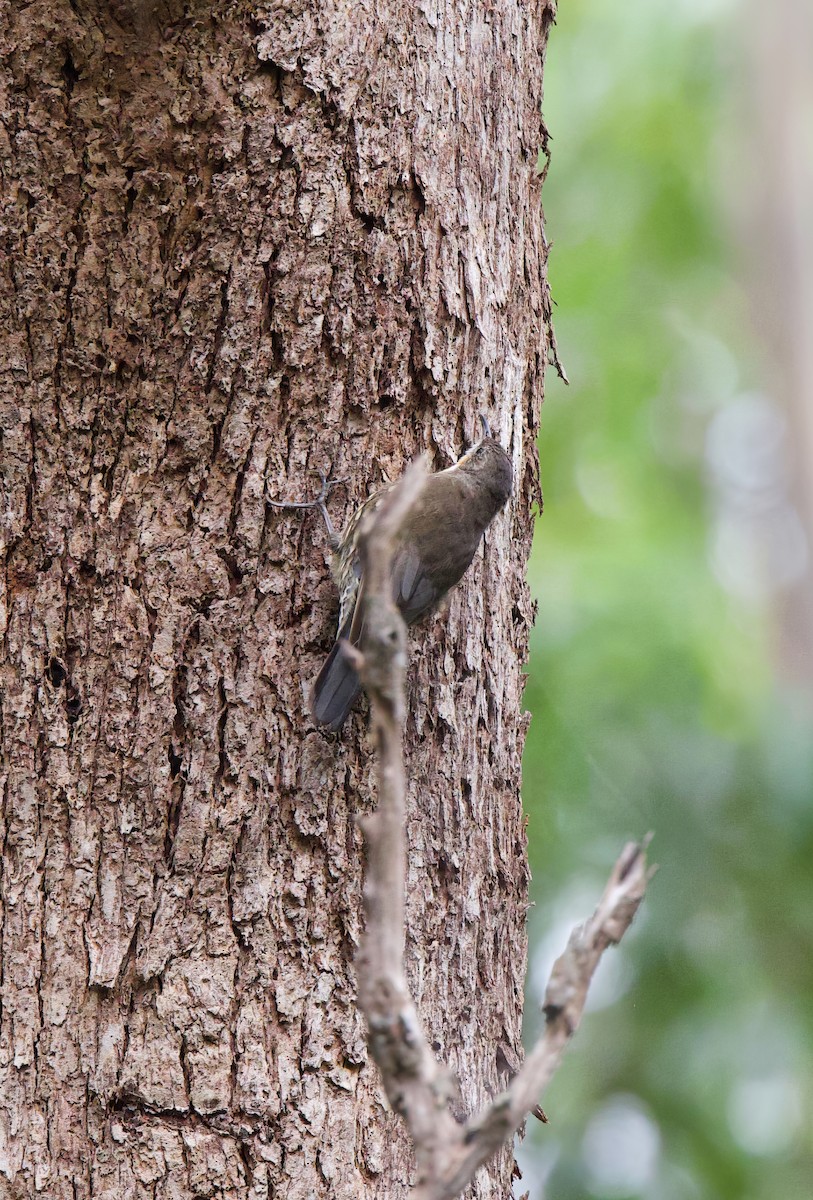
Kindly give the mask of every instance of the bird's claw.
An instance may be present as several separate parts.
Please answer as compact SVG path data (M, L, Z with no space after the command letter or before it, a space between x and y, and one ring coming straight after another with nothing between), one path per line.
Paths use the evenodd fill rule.
M318 508L324 505L328 498L333 487L348 481L348 477L331 480L322 470L316 469L315 472L320 479L322 486L319 495L313 500L296 502L275 500L267 497L268 503L275 507L287 509L301 509Z
M267 502L272 506L282 509L311 509L315 508L319 510L325 523L331 547L334 551L338 545L339 540L328 512L326 502L332 489L338 484L347 482L347 477L332 480L322 471L317 468L316 473L320 478L322 486L319 495L313 500L296 502L275 500L267 497Z

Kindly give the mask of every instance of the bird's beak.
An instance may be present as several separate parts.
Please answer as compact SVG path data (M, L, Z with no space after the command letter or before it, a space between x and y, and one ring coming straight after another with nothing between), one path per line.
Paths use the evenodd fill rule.
M454 466L458 467L464 466L471 460L482 444L483 440L491 438L490 426L486 417L480 412L479 417L483 431L483 439L471 445Z

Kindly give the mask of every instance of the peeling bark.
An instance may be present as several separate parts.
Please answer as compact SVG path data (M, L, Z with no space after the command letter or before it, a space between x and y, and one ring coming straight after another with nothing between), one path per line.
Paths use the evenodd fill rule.
M412 1168L405 1131L387 1108L366 1051L351 965L359 934L363 861L357 818L374 804L363 708L338 739L313 729L305 696L332 637L336 606L322 533L312 515L279 514L265 497L307 490L317 467L349 479L330 499L335 520L423 448L443 467L475 433L481 410L513 454L517 492L445 613L414 630L406 738L410 764L407 967L428 1034L464 1081L461 1116L501 1089L519 1055L527 872L518 780L525 723L520 700L531 605L524 579L537 481L535 442L550 311L536 157L541 140L541 60L552 8L520 4L235 4L0 2L0 259L1 819L0 1195L4 1197L346 1198L404 1196ZM509 1196L511 1157L507 1151L470 1188L470 1197Z

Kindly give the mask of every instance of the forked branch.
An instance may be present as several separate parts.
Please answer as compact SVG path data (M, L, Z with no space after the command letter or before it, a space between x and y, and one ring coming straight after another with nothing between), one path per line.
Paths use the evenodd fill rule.
M365 888L366 927L357 962L359 1002L368 1024L368 1041L392 1107L404 1118L414 1144L418 1176L413 1200L452 1200L465 1189L477 1169L505 1143L535 1106L558 1067L564 1048L580 1022L590 982L604 950L622 938L643 898L648 878L644 843L626 845L592 917L572 933L567 948L554 967L544 1000L545 1029L506 1091L462 1125L450 1114L448 1102L453 1089L450 1072L433 1055L407 987L404 966L405 797L406 785L402 747L407 629L391 597L390 566L399 523L424 486L425 469L421 461L414 463L361 529L359 542L365 585L365 631L360 650L352 653L371 703L371 730L377 752L378 810L364 823L368 860Z

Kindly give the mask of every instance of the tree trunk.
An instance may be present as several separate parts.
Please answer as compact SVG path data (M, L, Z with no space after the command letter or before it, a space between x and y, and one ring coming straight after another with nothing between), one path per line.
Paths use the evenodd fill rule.
M551 8L513 1L477 4L234 4L17 1L0 6L2 214L2 693L2 1024L0 1028L0 1197L78 1198L402 1198L412 1165L404 1127L385 1107L356 1006L352 959L358 941L363 860L357 818L375 805L363 705L338 738L315 729L306 711L310 683L331 643L337 605L317 515L280 513L266 499L312 493L317 468L349 480L330 498L335 521L424 447L442 468L475 436L480 411L513 454L516 491L444 614L413 630L407 735L410 793L407 956L416 1000L437 1047L460 1075L463 1112L501 1087L520 1055L527 871L519 790L524 721L520 702L531 606L524 578L537 485L534 447L549 315L539 185L541 63ZM509 1147L467 1194L508 1198L512 1161Z

